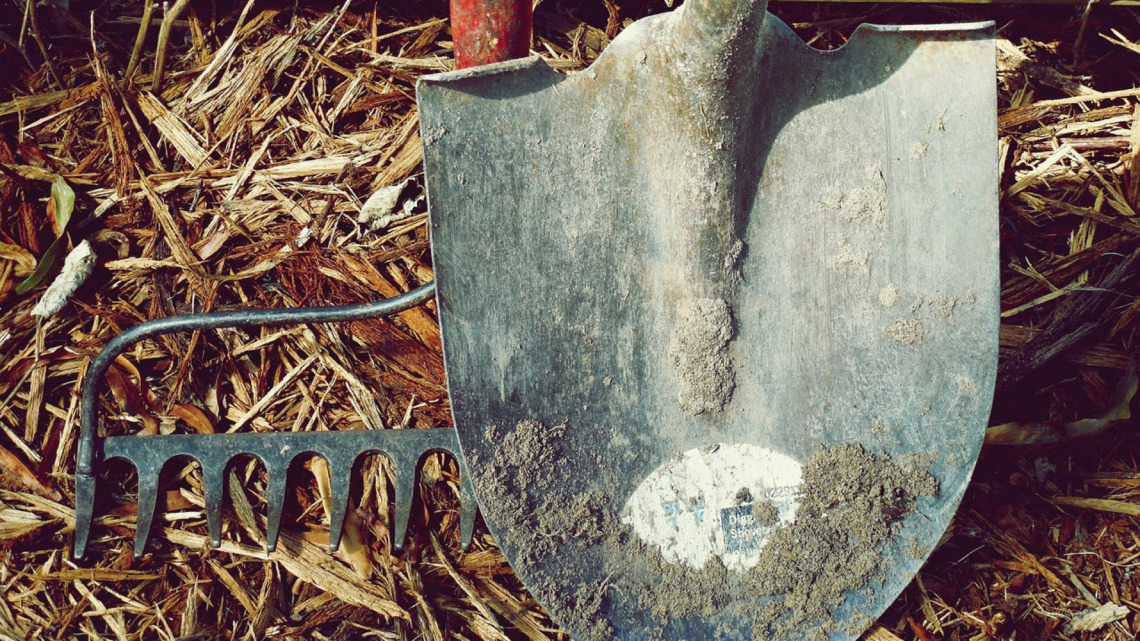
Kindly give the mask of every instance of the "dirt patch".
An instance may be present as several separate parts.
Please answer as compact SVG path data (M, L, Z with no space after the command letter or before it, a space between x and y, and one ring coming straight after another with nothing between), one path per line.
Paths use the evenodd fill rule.
M895 535L895 525L913 511L916 498L938 494L938 483L928 471L931 460L915 455L893 459L885 453L874 454L855 444L818 449L804 468L796 520L776 527L753 570L729 572L719 557L713 556L701 569L665 560L656 545L647 545L618 519L619 507L602 492L573 492L559 478L558 469L570 463L558 445L567 428L564 424L548 428L535 421L521 421L513 429L487 428L485 436L495 443L510 444L497 449L489 461L472 462L486 516L500 527L506 548L514 550L514 565L539 600L582 641L613 638L615 631L608 621L617 608L647 613L659 633L675 619L720 619L734 638L750 626L754 638L777 638L809 628L823 633L869 619L866 614L835 616L851 591L864 590L886 578L882 551ZM605 566L605 581L569 586L561 563L570 558L567 569L595 561ZM770 501L739 491L736 499L751 504L755 521L769 527L779 524L777 507Z
M655 549L650 555L650 569L658 575L658 580L641 591L640 604L652 613L655 618L661 621L689 616L708 617L716 616L729 602L728 582L728 571L717 556L710 557L701 570L695 570L684 564L667 563Z
M923 294L919 293L912 302L909 308L909 312L913 314L917 313L926 303L925 297Z
M753 615L753 633L756 638L780 637L807 626L826 632L836 624L832 612L845 602L847 591L862 589L883 576L882 548L892 537L893 525L912 512L917 497L938 495L938 483L927 470L932 462L913 455L896 462L885 454L872 454L854 443L829 449L820 447L805 467L802 500L794 522L775 531L757 566L748 574L752 590L757 596L784 596L770 601Z
M757 525L761 527L771 527L776 525L779 520L779 511L776 505L770 500L766 499L762 499L754 503L752 507L752 516Z
M953 314L954 310L958 305L959 301L957 297L951 297L939 296L934 301L935 307L940 315L946 318L950 318Z
M978 391L977 385L970 379L963 377L959 377L958 382L958 396L973 396L977 395Z
M894 306L899 301L899 291L897 286L893 284L889 284L880 291L879 296L879 300L882 305L889 308Z
M846 601L848 591L864 589L886 577L882 551L893 536L895 525L912 512L917 497L938 495L938 483L928 471L931 461L916 454L895 460L886 454L874 454L853 443L829 449L820 447L805 468L800 507L796 520L775 530L756 567L745 573L727 573L715 557L699 571L680 564L650 563L657 577L637 590L639 605L652 613L662 626L675 618L734 616L751 623L754 638L778 638L803 629L817 629L824 635L841 625L866 627L872 618L859 613L837 622L833 613ZM758 523L775 523L774 505L758 502L752 507ZM639 550L639 544L631 544L629 551ZM659 558L654 550L650 558Z
M507 431L498 426L487 427L483 433L489 442L499 444L489 461L472 455L472 468L481 498L481 508L487 518L498 526L502 541L517 550L513 563L515 570L526 578L534 595L554 612L562 624L574 630L582 641L613 638L613 630L603 613L606 585L584 585L570 593L560 587L547 568L551 555L566 555L601 545L618 546L624 543L612 514L607 496L599 492L569 492L556 489L560 484L558 470L566 464L561 442L566 430L565 424L548 427L535 420L523 420Z
M865 182L855 188L846 190L833 190L822 199L821 205L825 211L831 211L847 222L869 221L877 228L882 226L885 217L886 195L886 184L881 163L864 166Z
M923 340L925 336L926 329L924 324L918 320L914 319L898 319L887 329L887 333L896 341L912 347Z
M850 239L844 234L839 240L839 247L836 256L836 265L842 267L852 268L864 266L871 260L871 253L863 248L854 245Z
M805 468L800 507L795 520L776 529L754 568L746 572L728 572L716 556L698 570L681 563L665 563L655 547L646 545L635 536L608 557L626 560L631 568L648 555L650 572L641 580L632 580L621 563L611 568L615 590L633 595L639 608L652 614L661 632L671 621L688 617L721 618L729 628L733 618L751 627L754 639L781 638L797 631L816 630L823 639L832 631L858 627L857 634L874 620L865 613L854 613L836 621L835 611L845 603L849 591L862 590L886 578L883 550L894 536L895 525L913 511L917 497L938 495L938 483L927 470L932 463L927 456L912 455L895 460L885 453L873 454L854 443L830 448L819 447ZM758 501L752 508L758 523L776 523L776 511L770 502ZM727 635L736 639L740 632Z
M728 353L728 343L732 336L732 323L731 312L725 300L716 298L702 298L687 303L680 311L668 351L678 380L678 402L682 410L693 415L722 410L731 399L735 381L732 363Z

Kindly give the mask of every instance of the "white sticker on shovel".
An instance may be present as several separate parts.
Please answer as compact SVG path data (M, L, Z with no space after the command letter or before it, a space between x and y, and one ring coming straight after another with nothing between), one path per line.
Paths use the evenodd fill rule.
M729 571L744 571L756 565L761 551L775 528L794 519L798 504L798 488L802 481L802 467L793 459L764 447L748 444L719 444L708 447L689 450L661 465L643 481L629 498L621 517L645 542L659 547L665 560L674 563L683 562L697 569L702 568L711 556L718 556Z

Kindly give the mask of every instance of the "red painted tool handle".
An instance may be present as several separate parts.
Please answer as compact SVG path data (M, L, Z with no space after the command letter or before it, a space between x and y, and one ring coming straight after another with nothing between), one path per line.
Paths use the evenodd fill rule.
M524 57L529 54L532 22L532 0L450 0L452 38L457 69L470 67Z

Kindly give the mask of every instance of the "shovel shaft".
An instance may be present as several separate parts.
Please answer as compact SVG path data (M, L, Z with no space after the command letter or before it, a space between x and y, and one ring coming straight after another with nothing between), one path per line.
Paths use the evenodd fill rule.
M452 31L456 68L460 69L525 57L529 54L532 20L532 0L451 0L450 4Z

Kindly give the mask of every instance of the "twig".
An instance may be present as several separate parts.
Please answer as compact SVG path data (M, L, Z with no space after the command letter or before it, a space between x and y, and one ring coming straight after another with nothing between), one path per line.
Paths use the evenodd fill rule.
M369 51L372 53L377 53L377 40L378 32L377 15L378 5L376 1L374 0L370 20L370 32Z
M1090 15L1095 4L1097 4L1097 0L1088 0L1082 16L1080 28L1073 46L1073 65L1078 66L1083 56L1084 43Z
M147 32L149 28L153 6L153 0L145 0L139 29L129 62L124 75L124 79L129 83L132 76L137 69L145 43Z
M26 0L26 10L32 30L34 38L42 55L50 73L61 89L66 89L61 77L55 65L50 56L43 38L39 24L35 7L35 0Z
M1024 381L1060 355L1074 348L1111 321L1106 315L1112 310L1112 305L1124 295L1119 291L1127 289L1121 286L1135 273L1136 266L1140 264L1140 250L1136 250L1117 265L1094 287L1072 294L1053 313L1056 320L1030 343L1024 346L1017 352L1005 358L999 365L997 389L1001 391L1008 390Z
M189 0L176 0L174 7L166 8L168 3L164 2L164 16L160 28L156 50L156 59L154 75L150 91L155 94L159 94L164 77L166 50L169 40L170 32L175 21L189 4Z

